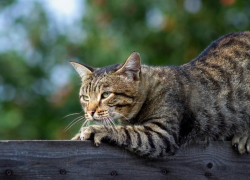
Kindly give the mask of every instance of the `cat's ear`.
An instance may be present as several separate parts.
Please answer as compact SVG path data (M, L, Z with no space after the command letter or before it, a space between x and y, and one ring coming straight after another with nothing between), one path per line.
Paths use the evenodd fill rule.
M84 65L81 64L76 62L70 61L70 62L77 72L81 78L83 82L90 74L91 76L92 72L93 74L94 68Z
M140 54L137 52L133 52L128 58L125 62L115 73L118 74L123 74L130 78L133 78L134 80L138 80L140 79L141 69L141 61Z

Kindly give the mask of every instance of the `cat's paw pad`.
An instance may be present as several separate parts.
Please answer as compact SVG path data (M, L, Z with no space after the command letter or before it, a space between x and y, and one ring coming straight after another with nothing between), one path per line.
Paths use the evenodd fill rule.
M99 146L101 144L101 140L109 135L108 134L108 133L106 129L102 126L91 126L87 127L84 131L81 131L80 138L82 140L92 140L92 139L94 140L94 144L97 146Z
M235 135L232 140L232 145L240 154L247 153L245 152L250 153L250 135Z

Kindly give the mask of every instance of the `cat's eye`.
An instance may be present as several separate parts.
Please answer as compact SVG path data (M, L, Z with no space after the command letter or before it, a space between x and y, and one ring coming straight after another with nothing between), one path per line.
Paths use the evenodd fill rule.
M88 101L89 101L89 97L85 95L82 95L83 100Z
M111 93L109 92L104 92L102 95L102 99L104 99L108 97Z

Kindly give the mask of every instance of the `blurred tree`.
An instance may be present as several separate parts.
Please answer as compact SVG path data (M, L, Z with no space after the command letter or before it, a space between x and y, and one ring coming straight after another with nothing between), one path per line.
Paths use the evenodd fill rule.
M66 133L62 133L63 129L74 119L83 114L78 101L78 89L80 85L80 80L67 61L74 60L97 67L125 61L132 51L137 51L141 54L143 63L154 65L177 65L186 63L197 56L210 42L229 32L246 30L250 28L250 3L243 0L219 0L215 1L185 0L134 1L130 0L125 1L109 0L77 1L85 8L77 13L82 14L81 21L69 26L64 26L53 20L52 15L45 5L47 1L35 0L29 1L13 0L0 2L0 126L0 139L68 139L79 130L80 125L76 125L69 129ZM66 114L79 113L62 119Z

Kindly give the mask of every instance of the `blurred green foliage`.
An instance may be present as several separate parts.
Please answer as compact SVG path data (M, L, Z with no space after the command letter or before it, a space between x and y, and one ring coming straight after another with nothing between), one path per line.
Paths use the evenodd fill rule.
M93 66L98 67L125 61L132 51L137 51L141 54L143 63L154 65L177 65L186 63L197 56L210 42L221 36L231 32L248 30L250 26L250 2L243 0L218 0L214 1L196 0L160 0L156 1L142 0L135 1L129 0L124 1L106 0L78 1L78 6L83 6L79 22L66 27L53 20L51 13L46 8L43 1L36 0L28 1L13 0L0 2L0 21L1 25L0 32L0 139L70 139L78 130L81 124L75 125L66 132L61 131L73 120L83 114L78 101L78 90L80 86L80 80L68 61L75 60ZM79 113L79 114L63 118L66 114Z

